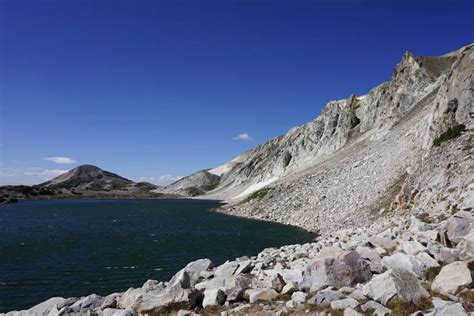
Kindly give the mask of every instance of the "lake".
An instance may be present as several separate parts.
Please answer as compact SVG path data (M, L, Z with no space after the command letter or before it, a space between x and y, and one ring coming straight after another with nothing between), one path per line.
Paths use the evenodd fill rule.
M16 204L0 206L0 312L26 309L53 296L78 297L94 293L101 295L124 291L130 287L139 287L148 279L166 281L189 262L201 258L210 258L216 265L243 255L255 255L265 247L278 247L286 244L310 242L313 238L308 232L292 227L268 222L239 218L218 213L208 210L220 206L219 202L211 201L174 199L152 200L59 200L27 201Z

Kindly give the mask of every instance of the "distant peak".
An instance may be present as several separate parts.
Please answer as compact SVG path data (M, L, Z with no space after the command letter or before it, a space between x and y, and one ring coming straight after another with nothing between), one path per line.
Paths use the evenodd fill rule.
M79 170L83 171L92 170L103 170L98 167L93 165L87 164L83 164L85 165L81 165L73 169L74 170Z

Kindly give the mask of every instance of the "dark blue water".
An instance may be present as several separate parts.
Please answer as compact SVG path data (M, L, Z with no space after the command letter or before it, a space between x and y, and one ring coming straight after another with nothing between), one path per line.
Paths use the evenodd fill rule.
M28 308L53 296L71 297L96 293L102 295L125 290L131 286L140 287L147 279L168 280L176 272L190 261L206 257L211 259L216 264L244 255L255 255L265 247L308 242L313 237L301 230L287 226L266 222L233 217L209 211L209 209L219 206L219 202L192 200L54 200L50 201L30 201L0 207L0 312Z

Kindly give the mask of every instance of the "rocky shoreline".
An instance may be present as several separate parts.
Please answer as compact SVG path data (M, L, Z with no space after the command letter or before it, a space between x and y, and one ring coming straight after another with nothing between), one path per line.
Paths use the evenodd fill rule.
M469 315L474 312L474 291L473 286L474 264L474 218L471 210L458 210L447 213L410 215L401 213L373 224L368 228L348 228L318 238L312 243L265 249L256 256L238 258L215 267L209 259L201 259L190 263L174 275L169 282L148 281L140 288L131 288L123 293L114 293L104 297L93 294L80 298L52 298L25 311L10 312L5 315L145 315L177 314L182 315L238 315L247 314L276 315L299 314L322 315Z

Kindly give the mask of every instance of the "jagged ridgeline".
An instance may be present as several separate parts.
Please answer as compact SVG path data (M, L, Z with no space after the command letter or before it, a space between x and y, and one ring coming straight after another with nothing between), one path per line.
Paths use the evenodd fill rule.
M404 208L433 203L443 196L447 187L429 180L452 182L457 181L458 187L450 195L466 192L472 174L463 169L464 176L459 179L439 179L434 175L443 174L441 161L453 160L451 167L467 168L471 163L463 161L467 149L472 148L473 108L473 45L469 45L454 52L436 57L415 56L407 52L395 68L391 80L383 83L363 95L352 95L347 99L328 102L317 118L307 124L290 129L287 134L275 138L241 155L219 167L199 172L158 191L226 200L229 204L222 210L231 214L270 220L299 226L313 231L326 232L349 225L365 225L381 214L390 212L397 208Z

